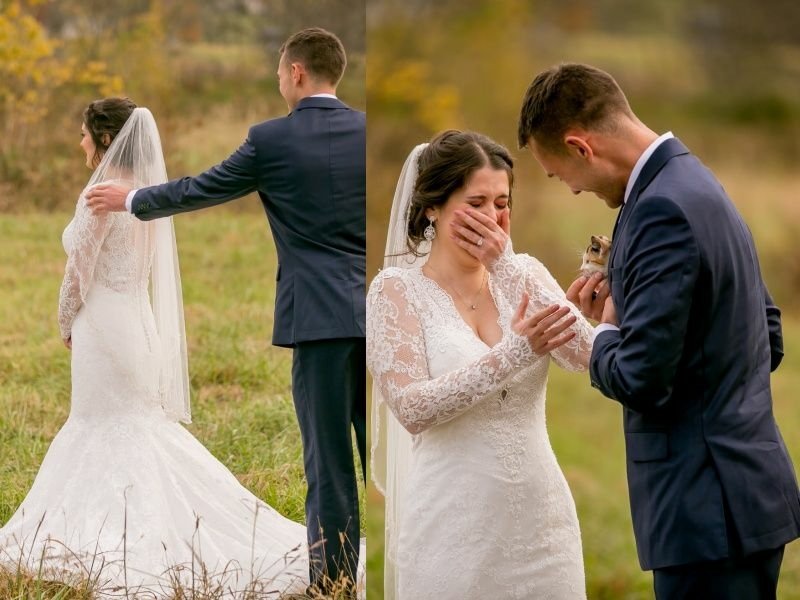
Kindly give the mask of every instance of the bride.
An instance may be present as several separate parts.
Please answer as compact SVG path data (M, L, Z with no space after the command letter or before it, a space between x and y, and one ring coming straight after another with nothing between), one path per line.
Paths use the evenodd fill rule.
M550 357L563 369L586 369L594 333L543 265L531 256L514 254L507 236L511 203L512 161L506 149L477 133L447 131L411 152L402 171L394 199L386 252L386 266L371 283L367 303L367 362L374 379L373 430L373 477L386 498L385 598L407 600L450 598L567 599L586 598L581 543L574 501L550 445L545 424L545 391Z
M204 569L216 588L232 591L244 589L302 593L309 582L305 527L286 518L256 498L178 422L190 422L189 387L180 282L172 219L143 222L128 214L113 213L96 218L87 208L83 190L74 217L62 235L68 258L59 300L59 323L63 340L72 351L72 400L69 418L52 443L25 501L0 531L0 563L11 569L19 565L44 579L95 578L102 590L146 590L156 595L177 581L186 586ZM150 111L120 97L93 101L84 113L81 145L94 172L88 185L120 179L139 188L167 181L158 129Z

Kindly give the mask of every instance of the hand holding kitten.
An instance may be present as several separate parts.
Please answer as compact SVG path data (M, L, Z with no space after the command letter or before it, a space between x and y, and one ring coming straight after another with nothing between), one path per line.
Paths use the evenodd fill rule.
M611 242L606 236L591 236L591 243L584 253L581 268L582 275L570 286L566 293L567 299L574 303L581 311L584 316L595 321L617 325L617 318L610 295L610 289L607 279L607 264L611 248Z

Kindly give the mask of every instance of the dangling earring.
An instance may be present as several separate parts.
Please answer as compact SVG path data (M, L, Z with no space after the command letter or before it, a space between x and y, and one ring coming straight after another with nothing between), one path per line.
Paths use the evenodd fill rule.
M424 230L423 235L425 239L429 242L435 239L436 235L436 230L434 226L435 219L429 217L429 224Z

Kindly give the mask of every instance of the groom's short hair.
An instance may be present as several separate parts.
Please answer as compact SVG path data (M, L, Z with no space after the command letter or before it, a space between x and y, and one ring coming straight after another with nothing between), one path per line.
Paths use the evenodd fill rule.
M532 137L539 144L552 151L564 153L563 135L569 128L578 126L587 130L604 131L613 130L619 117L623 115L633 117L628 101L618 84L610 74L586 64L565 63L538 74L525 93L518 123L518 142L520 149L527 147Z
M280 52L290 62L300 62L314 79L323 80L335 86L340 81L346 66L346 54L342 43L336 35L324 29L315 27L302 30L290 36L280 48Z

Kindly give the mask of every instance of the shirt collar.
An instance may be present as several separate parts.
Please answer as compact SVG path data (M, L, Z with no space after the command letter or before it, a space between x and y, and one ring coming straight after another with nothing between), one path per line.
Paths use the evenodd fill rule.
M336 99L338 97L333 94L325 93L318 93L320 94L315 94L307 97L320 97Z
M636 162L627 182L623 203L627 202L634 184L638 178L644 166L655 151L663 142L674 137L673 132L666 132L653 141L642 154Z

